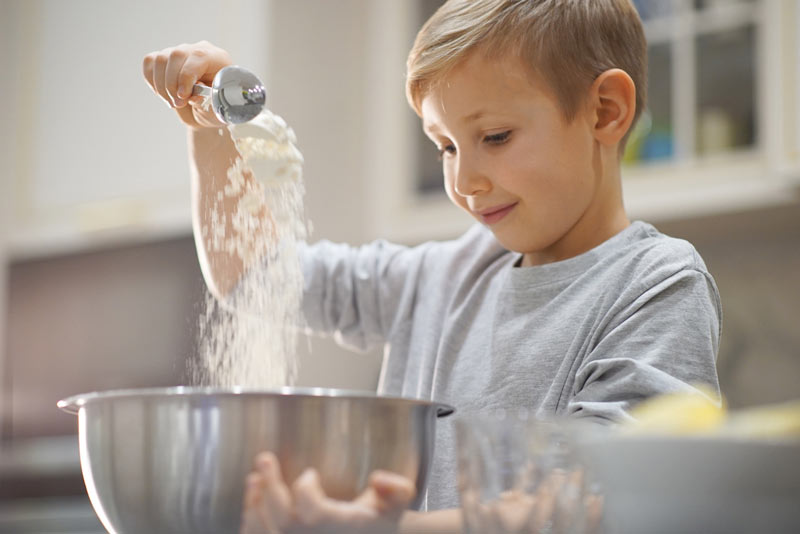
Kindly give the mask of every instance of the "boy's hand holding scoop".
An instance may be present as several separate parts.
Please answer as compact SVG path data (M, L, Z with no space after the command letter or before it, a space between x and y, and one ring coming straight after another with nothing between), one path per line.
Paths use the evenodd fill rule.
M205 97L192 94L194 85L199 82L210 86L217 72L224 67L233 64L228 52L205 41L193 44L184 44L148 54L143 61L143 73L147 82L153 90L170 108L174 109L183 123L192 128L217 128L224 126L213 112L210 106L205 105Z

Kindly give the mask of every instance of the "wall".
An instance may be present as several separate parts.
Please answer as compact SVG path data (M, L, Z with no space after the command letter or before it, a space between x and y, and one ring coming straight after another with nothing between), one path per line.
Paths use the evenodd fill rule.
M0 115L0 319L0 346L5 348L6 312L7 278L6 245L6 235L9 229L10 193L9 189L10 177L15 174L13 152L14 141L13 130L10 126L16 121L16 107L12 106ZM0 50L9 50L14 42L16 34L12 23L14 19L11 5L0 4ZM3 53L0 57L0 72L7 73L6 83L0 84L0 102L10 102L12 88L16 87L16 81L13 74L17 71L12 62L12 55ZM0 388L3 384L5 367L2 348L0 348ZM0 417L4 412L3 396L0 395Z
M164 47L205 38L220 43L258 71L265 70L267 52L262 35L266 17L265 4L257 0L236 0L222 4L208 0L178 0L167 3L134 4L120 0L71 0L9 0L2 3L16 32L13 44L3 51L15 65L10 103L19 113L9 125L15 139L15 173L6 175L13 200L11 246L16 254L50 254L127 239L148 238L188 231L189 225L188 181L184 129L150 92L141 74L141 61L145 53Z
M306 209L314 229L310 240L324 239L359 244L370 238L367 185L363 164L366 134L370 127L364 104L366 93L367 16L369 10L362 0L338 0L332 3L309 0L294 0L290 2L275 1L271 5L271 23L267 31L270 49L274 50L268 76L269 106L294 128L305 160L304 175L307 189ZM377 350L367 354L356 354L340 349L331 339L309 338L309 344L301 343L299 384L374 390L382 357Z
M657 227L666 233L690 240L702 255L719 288L723 306L723 328L718 364L721 386L732 408L800 398L800 281L800 202L785 206L659 223Z

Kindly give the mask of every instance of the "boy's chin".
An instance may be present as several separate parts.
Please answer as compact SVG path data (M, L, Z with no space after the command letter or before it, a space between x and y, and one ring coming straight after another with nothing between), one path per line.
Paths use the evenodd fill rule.
M523 239L518 236L509 236L501 231L495 231L495 229L489 226L487 226L501 246L510 252L520 255L520 260L515 262L515 266L520 266L523 258L528 255L536 255L539 250L535 241L533 242L529 239Z
M496 231L496 227L482 223L481 224L485 227L490 231L491 231L495 238L500 244L504 248L512 252L523 254L523 248L513 239L506 235L501 231Z

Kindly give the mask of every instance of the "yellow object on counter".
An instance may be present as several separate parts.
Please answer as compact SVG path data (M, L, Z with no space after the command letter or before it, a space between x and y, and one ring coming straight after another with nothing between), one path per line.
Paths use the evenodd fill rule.
M755 407L740 411L731 413L721 431L726 435L738 437L769 438L800 437L800 401L793 401L784 403Z
M724 399L718 403L712 400L714 397L701 389L697 392L664 394L643 402L631 411L634 421L624 427L626 433L641 434L680 435L709 435L739 438L773 438L800 437L800 400L785 403L759 406L733 412L727 411Z
M712 401L710 397L699 392L693 393L674 393L661 395L642 402L631 411L634 421L625 430L637 433L650 433L676 435L703 434L714 432L719 429L725 420L726 412L724 402L719 403Z

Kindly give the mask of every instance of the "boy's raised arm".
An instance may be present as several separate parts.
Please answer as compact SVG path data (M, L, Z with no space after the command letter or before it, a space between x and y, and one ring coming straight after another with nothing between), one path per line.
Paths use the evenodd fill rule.
M225 225L225 235L232 235L235 230L231 227L232 215L236 211L239 196L229 194L222 194L228 180L227 173L238 156L233 140L226 128L212 129L189 128L187 134L192 194L192 218L193 230L200 266L209 289L218 299L223 300L236 286L247 267L239 256L228 252L212 245L213 229L221 223ZM219 213L224 220L212 220L212 212L209 208L216 203L223 205Z
M208 287L217 298L224 298L234 288L247 267L238 256L212 246L212 229L223 223L226 235L232 235L231 216L235 211L238 200L237 196L221 194L227 182L227 173L238 154L229 132L217 118L201 96L191 96L194 83L211 84L216 73L222 68L233 63L226 51L205 41L192 44L183 44L147 54L143 61L143 72L145 79L156 95L175 111L188 130L188 147L192 186L192 205L193 229L201 267ZM221 201L220 219L212 221L212 205L220 206ZM253 179L246 175L244 179Z

